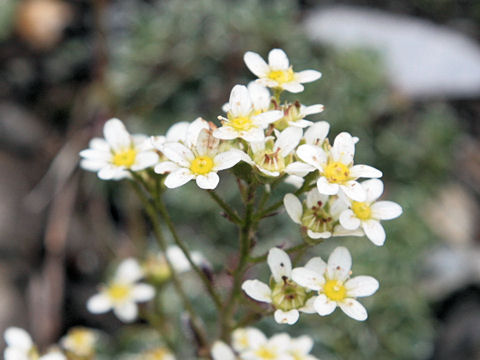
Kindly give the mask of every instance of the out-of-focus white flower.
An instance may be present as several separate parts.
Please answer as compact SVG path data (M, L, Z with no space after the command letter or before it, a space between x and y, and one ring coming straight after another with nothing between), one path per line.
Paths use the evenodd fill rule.
M289 335L285 333L273 335L270 339L266 339L260 342L254 347L242 353L240 357L245 360L295 360L295 358L289 353L290 341L291 340Z
M292 355L294 360L319 360L314 356L309 354L312 349L314 344L312 339L308 336L304 335L297 338L291 338L288 351L290 355Z
M264 130L272 123L283 117L283 113L277 110L265 111L262 110L264 99L263 95L253 99L251 98L251 94L255 97L254 93L250 93L246 86L240 85L235 85L231 92L229 103L226 107L227 111L227 117L219 117L222 123L222 126L214 130L213 134L216 138L226 140L232 140L237 138L241 138L248 142L258 142L263 141L265 137ZM259 108L253 107L256 103Z
M211 354L213 358L213 360L237 360L237 357L236 357L234 352L233 351L228 345L221 341L215 341L211 349Z
M240 353L250 349L255 348L262 344L266 342L266 336L258 329L251 327L245 328L239 328L232 332L232 345L235 350Z
M347 207L344 201L340 199L319 193L316 188L308 192L305 200L303 204L294 194L286 194L283 201L287 213L293 221L307 229L307 234L311 239L327 238L338 235L346 236L345 229L340 228L338 223L340 215ZM347 235L359 236L364 235L360 232L354 231Z
M310 313L314 312L313 303L307 300L307 294L306 289L292 281L291 274L291 262L287 252L277 248L272 248L269 252L267 260L273 278L270 286L258 280L247 280L242 284L242 288L248 296L257 301L271 303L276 310L274 316L277 323L295 324L299 317L299 311Z
M386 236L385 232L379 220L390 220L399 217L402 213L402 208L397 203L390 201L375 201L383 194L383 182L377 179L371 179L360 183L366 192L366 198L364 202L359 202L346 199L349 204L349 209L344 210L340 215L339 219L341 224L345 229L354 230L362 228L365 234L375 245L380 246L384 244Z
M184 143L176 142L167 142L161 147L161 151L169 161L165 161L161 162L155 166L154 171L160 174L168 174L165 179L165 185L169 188L175 188L183 185L193 179L195 179L198 186L203 189L215 189L219 182L218 171L224 170L232 167L242 159L242 153L239 149L234 149L223 151L220 146L220 140L214 137L206 121L200 118L192 123L187 131L187 135Z
M67 360L67 357L61 352L57 350L53 350L41 356L38 360Z
M330 256L327 264L319 257L312 258L305 266L293 269L292 274L293 280L299 284L307 288L318 292L318 296L312 298L315 311L322 316L328 315L334 311L338 305L346 315L358 321L363 321L367 319L367 310L355 298L371 295L377 291L379 284L377 280L369 276L357 276L350 279L352 260L349 251L344 247L337 247Z
M143 353L136 358L136 360L174 360L176 359L174 355L167 349L163 347L159 347L154 349L148 350Z
M356 180L361 177L372 178L377 178L382 176L382 172L368 165L353 165L353 160L356 140L348 132L342 132L334 139L334 144L328 152L318 146L307 144L301 145L297 150L297 156L308 165L311 165L311 171L318 169L320 176L317 182L318 191L323 194L330 195L337 195L341 189L345 195L351 199L357 201L365 201L366 193L362 186Z
M130 258L123 261L119 266L113 279L106 285L102 287L99 293L91 297L87 303L87 307L90 312L97 314L107 312L112 309L115 315L124 322L132 322L137 318L138 310L136 303L148 301L154 297L155 293L154 288L150 285L138 282L144 275L140 266L135 259Z
M284 51L280 49L272 49L268 55L268 65L259 54L250 51L244 54L244 59L245 63L249 70L259 78L257 82L265 86L272 88L276 88L286 90L293 93L298 93L304 90L302 83L306 83L314 81L321 77L321 73L314 70L306 70L299 72L294 72Z
M278 136L275 142L273 141L273 137L269 137L264 141L251 143L251 159L249 158L243 159L259 170L261 174L270 177L277 177L288 171L288 166L291 161L292 153L300 141L303 133L302 129L295 127L289 127L278 134Z
M65 350L70 353L76 356L85 357L93 355L95 351L95 347L97 339L97 334L93 331L89 329L81 327L76 327L69 330L67 334L60 341L60 343Z
M130 135L122 122L118 119L110 119L105 123L103 131L105 139L97 138L92 139L89 144L89 148L81 151L80 155L82 158L80 165L85 170L96 172L99 178L105 180L119 180L130 176L128 170L135 171L143 170L156 164L158 160L158 155L153 149L149 140L145 135Z
M38 358L38 353L30 335L24 330L20 328L16 327L8 327L4 334L4 337L6 345L6 348L4 352L4 360L32 360Z

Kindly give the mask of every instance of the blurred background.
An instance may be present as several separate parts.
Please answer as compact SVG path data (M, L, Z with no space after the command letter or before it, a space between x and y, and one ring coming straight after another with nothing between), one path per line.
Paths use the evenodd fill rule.
M297 325L287 329L293 334L310 334L316 341L313 353L321 359L480 359L480 229L479 225L480 165L480 2L473 0L399 0L321 1L253 0L237 1L207 0L1 0L0 13L0 331L11 325L27 328L42 347L56 341L73 324L102 329L116 339L105 336L105 358L118 358L115 353L137 351L149 337L141 335L141 324L124 329L112 315L93 316L86 312L85 303L103 279L113 259L134 255L151 243L139 204L125 184L99 181L95 175L77 169L78 154L93 136L100 135L104 121L113 116L121 118L132 132L161 134L171 123L196 119L197 115L214 121L234 84L253 80L241 57L248 49L265 56L272 47L284 48L296 70L314 68L324 73L322 79L307 86L299 97L304 104L324 103L326 110L312 119L328 121L332 125L331 136L346 130L359 137L356 160L383 170L387 198L402 204L405 215L386 224L387 244L379 249L365 239L331 239L308 253L326 258L334 247L344 243L352 251L355 274L368 274L380 279L381 287L376 295L363 301L370 313L367 323L357 323L337 311L330 317L303 316ZM184 237L193 250L202 250L216 271L235 260L236 232L204 195L191 184L168 193L168 203ZM256 252L261 254L272 245L299 243L298 229L284 213L263 224ZM185 275L193 299L209 327L214 312L192 275ZM219 191L232 203L238 203L231 180L222 181ZM173 295L165 294L164 305L175 321L181 322ZM259 326L269 334L286 330L267 318ZM269 273L265 264L253 268L248 275L266 279ZM222 272L215 278L218 287L229 285L230 277Z

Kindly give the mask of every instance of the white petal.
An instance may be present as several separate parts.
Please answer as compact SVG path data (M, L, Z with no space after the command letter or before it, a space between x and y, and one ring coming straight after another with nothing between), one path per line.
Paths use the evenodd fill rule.
M296 80L302 83L307 83L312 82L317 80L321 77L321 73L315 70L305 70L297 73L295 73L295 76Z
M323 274L312 270L305 267L300 267L292 270L292 279L297 283L303 287L305 287L311 290L317 291L322 289L323 285L325 281Z
M302 119L294 121L290 121L287 123L291 126L301 128L301 129L306 128L312 125L313 123L313 122L308 120Z
M196 151L197 155L204 156L210 156L218 151L218 147L220 143L219 139L214 137L212 133L209 129L202 129L195 137L197 141L193 144Z
M334 161L338 161L346 165L352 164L355 150L355 144L351 135L346 132L342 132L336 136L333 146L331 150L331 154Z
M402 214L402 210L401 206L394 202L390 201L380 201L375 203L371 207L372 213L372 217L382 220L388 220L393 219L398 217Z
M284 197L283 202L287 213L290 217L295 223L300 224L301 222L301 218L303 211L302 205L300 201L295 195L291 194L286 194Z
M191 150L184 145L180 143L167 143L163 148L163 154L170 160L178 164L183 167L189 167L190 163L195 157Z
M107 121L104 126L103 133L104 131L104 136L109 145L115 150L121 150L130 147L132 141L130 135L126 129L124 125L119 119L114 118Z
M305 87L298 82L288 82L290 83L285 83L280 86L283 88L283 89L292 93L299 93L303 91Z
M167 130L166 135L166 141L171 142L185 142L187 132L190 125L190 123L186 122L178 122L173 125Z
M229 104L231 113L234 117L247 116L249 115L252 109L252 105L249 93L247 87L240 85L235 85L232 90L230 96Z
M366 202L367 202L371 203L379 198L382 194L384 190L384 186L382 181L378 179L371 179L369 180L363 181L361 184L364 189L365 189L366 193Z
M155 295L155 290L153 286L147 284L139 283L141 284L136 284L133 288L132 294L133 298L136 302L143 302L151 300Z
M10 327L5 330L4 337L5 341L8 346L20 349L27 351L31 349L33 345L32 337L23 329L16 327Z
M255 328L251 327L245 328L238 328L232 332L232 345L234 349L238 352L242 352L250 349L254 349L266 343L267 339L265 335L259 330Z
M339 189L339 185L335 183L332 183L328 182L327 178L323 176L321 176L317 181L317 188L319 192L319 193L327 195L335 195L338 193Z
M301 113L305 116L306 116L323 112L324 110L324 105L320 104L314 104L316 105L304 106L302 104Z
M155 173L160 174L164 174L172 172L177 170L181 168L175 163L170 161L163 161L155 166L154 171Z
M269 70L269 66L267 64L259 54L249 51L245 53L244 57L244 61L249 70L258 77L262 77L268 74Z
M122 321L126 323L128 323L132 322L137 318L138 310L137 305L132 301L128 302L126 302L118 306L115 306L113 310L115 315Z
M307 144L321 146L323 143L329 131L330 127L329 123L325 121L319 121L321 122L314 123L305 133L305 139Z
M239 133L236 130L229 126L223 126L219 128L218 128L213 131L213 136L219 139L228 140L232 140L238 137L239 137Z
M206 189L211 190L216 188L219 182L219 177L217 173L212 171L204 175L198 175L196 178L196 182L199 187L203 189Z
M212 353L213 360L235 360L236 358L235 354L233 352L229 346L224 343L220 341L216 341L213 345L211 351L211 355Z
M277 323L282 324L286 324L291 325L297 322L299 317L299 311L295 309L293 309L287 312L285 312L279 309L277 309L274 314L274 318Z
M299 146L296 153L299 158L303 161L317 168L317 169L321 169L325 165L327 160L327 156L324 150L317 146L306 144L304 144Z
M261 129L257 128L253 128L249 130L242 133L240 137L247 141L248 142L253 142L264 141L265 136L264 135L264 131Z
M285 183L293 186L298 189L303 185L304 181L304 180L301 176L293 175L288 175L284 180ZM287 167L288 169L288 166ZM286 172L286 169L285 170Z
M169 188L176 188L181 186L185 184L195 177L194 176L189 169L183 168L179 168L179 169L171 173L166 177L165 181L165 185Z
M333 301L329 300L324 294L319 294L321 295L317 296L314 302L314 307L316 311L319 315L324 316L331 314L335 309L337 304Z
M379 170L371 166L365 165L354 165L354 166L350 168L350 175L355 178L361 178L359 177L368 178L377 178L382 177L382 172Z
M329 279L333 279L343 281L347 279L352 265L352 259L350 254L347 248L343 247L337 247L331 254L329 257L327 267L327 274Z
M115 279L120 282L127 283L132 283L137 281L143 277L144 275L143 271L139 264L137 260L133 258L127 258L120 263L116 271L115 275Z
M291 260L286 252L278 248L275 247L270 249L267 258L267 262L271 271L272 275L276 282L281 282L283 277L290 278L292 269L291 264Z
M291 340L290 345L290 349L299 353L303 355L306 355L312 350L314 343L311 337L304 335L297 338Z
M339 237L340 236L355 236L360 237L365 235L363 229L361 228L359 228L355 230L348 230L343 227L344 226L338 225L334 227L333 236Z
M133 171L137 171L145 169L150 167L156 164L157 163L159 158L157 153L153 151L146 151L140 153L136 156L135 163L131 168Z
M386 237L385 231L380 222L376 220L370 219L371 220L362 221L362 227L365 233L365 234L371 242L378 246L382 246L384 244Z
M281 49L273 49L269 52L268 57L268 63L269 67L273 70L287 70L289 67L289 61L287 56L285 52Z
M318 193L318 189L314 188L307 193L306 198L306 204L308 208L311 208L315 206L324 206L325 204L328 200L328 196L323 194Z
M4 360L30 360L30 358L27 351L21 350L17 348L7 347L4 352Z
M214 167L215 171L218 171L230 168L237 164L238 162L242 160L243 157L247 155L239 150L231 150L220 153L215 156L214 161L215 166Z
M90 140L89 144L89 148L96 150L107 152L111 151L110 150L110 147L107 141L101 138L94 138Z
M292 162L294 163L290 163L285 169L285 173L296 176L301 178L305 176L310 172L315 170L315 167L312 166L308 164L301 162Z
M340 214L339 220L341 225L348 230L354 230L360 227L361 223L360 219L357 218L354 213L351 209L347 209Z
M309 229L307 231L307 235L312 239L317 239L324 238L322 239L330 238L332 234L328 231L322 232L315 232Z
M379 282L374 278L370 276L356 276L356 277L349 279L344 285L347 291L347 295L350 297L362 297L369 296L373 294L378 290L379 286Z
M144 134L132 134L131 137L133 143L136 150L141 152L143 151L154 150L154 148L148 136Z
M98 314L108 312L112 307L111 301L110 301L109 297L102 293L100 293L91 297L87 302L87 307L88 311L94 314Z
M247 295L257 301L271 303L271 291L269 286L262 282L258 280L254 279L255 280L246 280L242 285L242 290L244 290Z
M297 146L303 134L302 129L297 127L288 127L280 133L274 146L274 151L280 149L280 156L285 157L293 151Z
M112 157L112 155L110 151L106 151L93 149L84 149L86 150L82 150L79 154L82 158L94 161L105 162L105 163L110 161Z
M84 159L80 161L80 167L85 170L89 171L96 172L107 166L107 163L102 161L99 161L89 160Z
M316 313L315 306L314 308L314 303L317 297L318 296L314 296L308 299L303 307L299 309L299 311L310 314Z
M315 257L311 259L306 263L305 268L306 268L315 272L322 275L326 272L327 264L319 257Z
M341 309L345 314L354 319L359 321L363 321L367 319L368 315L366 310L357 300L349 298L348 298L343 301L344 302L339 303L339 305Z
M252 117L252 121L256 124L263 128L267 128L269 124L278 120L282 118L283 117L283 113L282 111L274 110L270 110L272 111L267 111L257 115L253 116Z
M190 270L191 266L182 250L177 246L169 246L166 252L166 256L170 261L175 269L178 273L182 273L187 271Z
M268 109L270 105L271 98L269 90L265 87L255 82L248 83L249 94L253 104L253 109L260 111L264 111Z
M185 145L188 147L198 146L197 143L200 134L205 130L209 130L209 127L208 122L203 119L204 118L198 117L200 118L195 119L189 126L187 130L185 141ZM208 140L208 132L206 136Z
M107 180L118 179L120 175L120 174L125 173L125 175L129 174L123 168L119 168L113 165L109 164L99 170L98 174L97 174L99 178L103 180Z
M153 147L154 148L160 151L162 150L166 142L166 137L164 136L151 136L150 139L151 144Z
M60 352L58 351L55 351L48 353L40 357L39 360L67 360L67 357Z
M340 187L344 194L349 198L355 201L362 202L366 201L366 193L363 187L357 181L351 180L344 184L340 185Z

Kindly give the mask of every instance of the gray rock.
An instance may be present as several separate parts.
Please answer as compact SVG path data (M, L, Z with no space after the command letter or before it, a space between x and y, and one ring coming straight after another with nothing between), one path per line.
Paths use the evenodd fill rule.
M308 36L313 40L342 49L357 47L368 47L380 51L385 60L390 80L394 88L407 96L425 98L435 97L468 98L480 96L480 48L473 40L454 30L415 18L390 14L381 11L365 8L341 6L327 8L319 9L306 18L304 25Z

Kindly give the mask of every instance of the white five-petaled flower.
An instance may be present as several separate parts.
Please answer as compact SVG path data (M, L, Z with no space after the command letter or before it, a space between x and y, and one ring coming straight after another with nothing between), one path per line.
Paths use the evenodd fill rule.
M314 70L306 70L299 72L294 72L284 51L280 49L272 49L268 55L268 65L259 54L250 51L244 54L244 59L245 63L249 70L259 78L257 82L265 86L272 88L276 88L286 90L293 93L297 93L302 92L304 88L302 84L314 81L321 77L321 73Z
M274 122L283 117L283 112L276 110L264 111L261 109L255 109L254 104L258 101L251 98L251 93L244 85L235 85L231 92L229 102L225 109L228 109L227 118L219 117L222 122L222 126L214 130L213 134L216 138L224 140L232 140L237 138L241 138L248 142L256 142L263 141L265 137L264 131L270 123Z
M244 158L245 161L249 163L261 172L263 175L271 177L277 177L289 171L289 161L291 163L292 153L300 141L303 133L302 128L293 127L289 127L278 134L276 141L273 140L273 137L269 137L264 141L251 143L251 158Z
M122 122L118 119L110 119L105 123L103 131L105 139L99 138L92 139L89 144L89 148L80 152L81 159L80 166L84 169L90 171L97 172L98 177L103 180L119 180L131 176L128 170L135 171L143 170L156 164L158 160L158 155L153 149L149 140L145 135L130 135Z
M65 350L75 356L83 357L92 356L95 351L95 346L97 339L97 334L93 331L89 329L81 327L75 327L70 329L66 335L60 340L60 343Z
M215 189L219 182L218 171L230 168L237 164L242 158L242 152L237 149L222 151L219 138L214 138L206 120L198 119L191 124L184 143L176 142L166 142L161 148L162 153L170 160L161 162L155 166L154 171L160 174L168 173L165 179L165 185L169 188L175 188L183 185L193 179L195 179L198 186L203 189Z
M388 220L396 218L402 214L402 208L397 203L390 201L375 201L383 194L383 182L377 179L371 179L360 183L366 192L366 198L364 202L353 201L345 199L349 204L349 209L344 210L340 215L339 221L343 227L350 230L363 229L365 234L375 245L380 246L384 244L386 236L385 232L379 220Z
M297 156L303 161L311 166L311 171L317 169L321 175L317 181L317 187L320 193L328 195L337 195L341 189L345 195L351 199L357 201L365 201L366 193L362 186L356 180L361 177L372 178L377 178L382 176L382 172L368 165L353 165L356 139L346 132L342 132L335 138L333 146L327 151L318 146L307 144L301 145L297 150Z
M4 337L7 346L6 346L4 353L4 360L65 360L67 359L64 354L57 350L53 350L40 357L37 349L32 340L31 336L23 329L16 327L10 327L5 330Z
M138 282L144 275L140 266L135 259L130 258L123 261L119 266L112 280L106 285L101 288L100 292L89 299L87 303L87 307L89 311L95 314L104 313L112 309L115 315L124 322L132 322L137 318L138 310L136 303L148 301L154 297L155 291L153 287L147 284Z
M377 280L369 276L357 276L350 279L352 260L349 251L344 247L337 247L330 256L327 264L319 257L312 258L305 266L293 269L292 274L293 280L299 284L311 290L318 292L318 296L313 297L313 306L316 312L322 316L328 315L334 311L338 305L346 315L358 321L363 321L367 319L367 310L355 299L358 297L363 297L371 295L377 291L379 284Z
M347 234L345 230L338 225L338 220L340 215L346 208L345 202L340 199L327 196L329 195L320 194L316 188L309 191L306 195L306 199L303 204L294 194L286 194L283 201L287 213L294 222L306 228L308 236L313 239L326 238L337 235L341 236L350 235L362 235L357 232L351 231Z
M271 287L264 283L258 280L247 280L242 284L242 288L248 296L257 301L271 303L276 310L274 316L277 323L295 324L299 317L299 311L310 313L315 312L312 307L313 303L307 299L306 289L293 282L291 276L291 271L292 267L290 259L286 252L278 248L272 248L269 252L267 260L273 278Z

